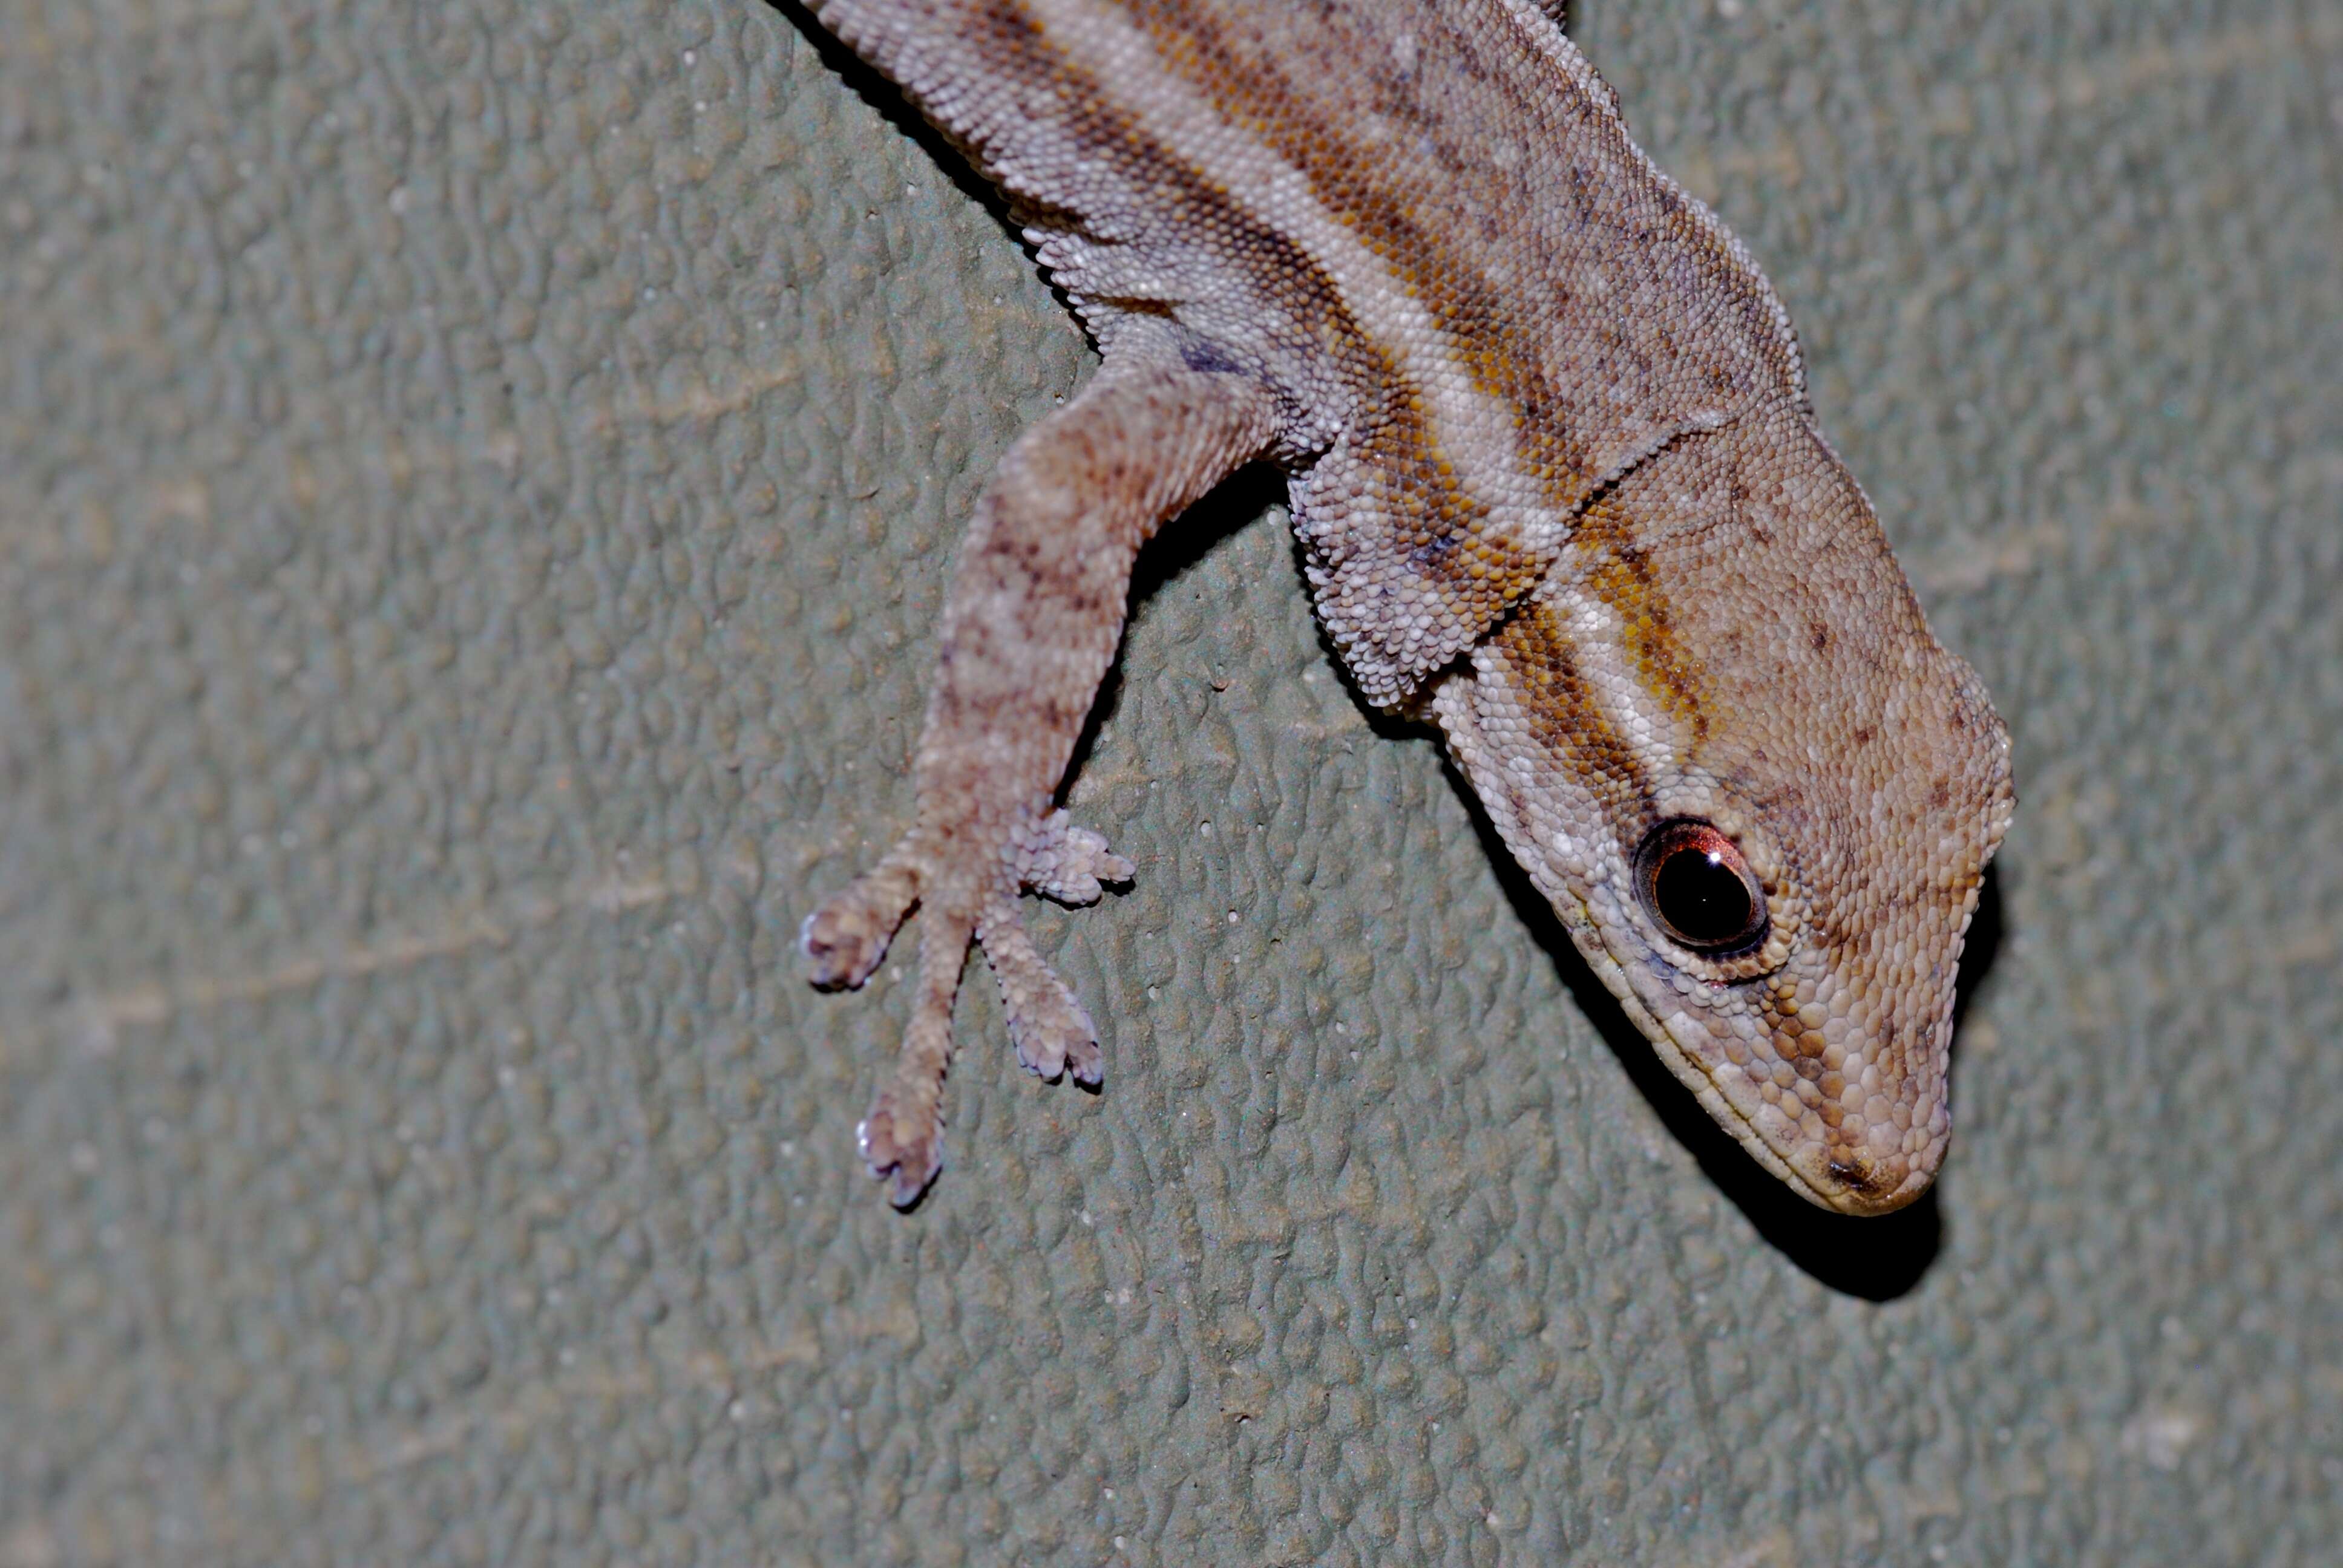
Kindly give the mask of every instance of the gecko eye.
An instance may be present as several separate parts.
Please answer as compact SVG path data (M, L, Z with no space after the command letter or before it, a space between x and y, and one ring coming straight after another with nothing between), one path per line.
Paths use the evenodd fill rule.
M1707 822L1693 819L1677 819L1660 824L1646 834L1635 855L1635 889L1647 913L1667 936L1684 947L1708 955L1746 949L1764 934L1768 923L1764 891L1741 852L1730 838Z

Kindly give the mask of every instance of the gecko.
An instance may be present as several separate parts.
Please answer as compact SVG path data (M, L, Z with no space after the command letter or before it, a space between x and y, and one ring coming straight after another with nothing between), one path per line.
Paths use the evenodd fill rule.
M1867 497L1816 425L1787 311L1744 246L1632 141L1615 99L1545 5L1514 0L809 0L814 17L898 87L998 191L1101 355L1091 379L1011 445L977 500L952 572L913 774L916 819L871 869L807 917L799 942L817 986L861 986L916 906L916 989L895 1067L859 1127L860 1154L899 1207L913 1204L940 1171L953 1005L972 942L994 972L1018 1061L1041 1077L1101 1082L1100 1031L1020 920L1024 893L1084 906L1135 869L1055 801L1121 633L1135 558L1150 537L1238 467L1262 461L1282 470L1313 608L1361 700L1433 727L1508 850L1668 1070L1757 1163L1816 1206L1858 1215L1896 1210L1932 1184L1951 1132L1947 1072L1956 966L1985 871L2014 813L2008 735L1977 675L1932 635Z

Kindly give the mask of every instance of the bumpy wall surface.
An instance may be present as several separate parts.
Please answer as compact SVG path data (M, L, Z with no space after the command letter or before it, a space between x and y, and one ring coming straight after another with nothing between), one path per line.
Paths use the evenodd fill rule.
M1101 1095L1021 1076L973 970L942 1185L901 1216L859 1170L852 1132L905 1012L901 985L823 998L798 976L797 922L908 819L905 770L955 530L990 462L1087 373L1089 353L1006 229L935 143L794 10L744 3L0 0L0 1568L71 1564L1906 1563L2322 1564L2343 1539L2343 20L2328 0L1585 0L1571 22L1649 146L1751 242L1800 321L1822 417L1872 492L1943 637L1978 665L2014 727L2022 804L1968 979L1954 1158L1936 1198L1886 1221L1834 1221L1785 1196L1709 1128L1572 957L1426 738L1363 713L1318 643L1271 484L1236 485L1149 556L1127 649L1072 799L1141 868L1132 893L1034 925L1105 1029Z

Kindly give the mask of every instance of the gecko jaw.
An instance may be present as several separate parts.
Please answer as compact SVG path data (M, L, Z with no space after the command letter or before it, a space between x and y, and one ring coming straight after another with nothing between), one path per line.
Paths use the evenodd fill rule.
M1582 944L1581 952L1674 1077L1688 1090L1718 1126L1758 1165L1816 1208L1852 1216L1875 1216L1894 1211L1920 1198L1934 1182L1935 1163L1885 1193L1865 1192L1856 1182L1844 1179L1826 1186L1795 1163L1768 1140L1752 1117L1735 1105L1717 1081L1633 990L1619 962L1597 943ZM1820 1150L1814 1150L1817 1164L1832 1169ZM1727 1065L1725 1070L1745 1077L1740 1069Z

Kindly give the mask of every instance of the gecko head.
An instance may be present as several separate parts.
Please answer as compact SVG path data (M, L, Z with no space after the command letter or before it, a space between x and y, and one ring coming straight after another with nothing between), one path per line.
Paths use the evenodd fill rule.
M1956 966L1985 871L2013 812L2006 732L1975 674L1932 637L1860 491L1802 418L1686 437L1634 469L1581 512L1570 542L1542 581L1436 689L1432 705L1455 756L1515 856L1568 927L1577 946L1677 1077L1758 1161L1816 1205L1853 1214L1887 1212L1925 1192L1943 1159L1950 1130L1946 1079Z

